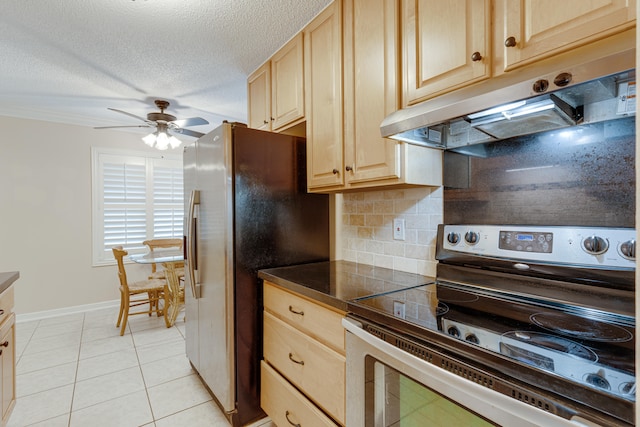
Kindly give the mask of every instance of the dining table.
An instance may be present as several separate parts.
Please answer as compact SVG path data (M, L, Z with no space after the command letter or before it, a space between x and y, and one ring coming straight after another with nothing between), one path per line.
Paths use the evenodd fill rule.
M140 264L161 264L165 272L166 281L164 291L164 307L163 309L164 317L167 328L173 326L181 309L184 305L184 288L180 283L184 276L184 269L180 267L184 265L184 254L182 249L158 249L140 254L133 254L129 255L129 259Z

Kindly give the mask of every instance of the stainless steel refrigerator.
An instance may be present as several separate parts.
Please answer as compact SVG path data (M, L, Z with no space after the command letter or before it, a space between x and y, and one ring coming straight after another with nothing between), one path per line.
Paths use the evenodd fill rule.
M184 149L186 272L185 276L186 324L186 347L188 358L234 426L244 425L264 416L259 403L260 379L259 362L262 356L262 287L257 275L258 269L328 260L329 256L329 201L326 195L306 193L306 146L303 138L249 129L239 124L225 123Z

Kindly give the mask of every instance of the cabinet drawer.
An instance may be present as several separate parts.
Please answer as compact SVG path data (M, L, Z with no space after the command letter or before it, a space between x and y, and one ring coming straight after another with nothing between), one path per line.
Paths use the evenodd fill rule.
M265 359L311 399L339 422L344 423L345 415L345 357L301 332L284 322L265 312L264 317L264 344L263 351Z
M265 281L264 286L264 308L275 316L287 322L301 331L313 337L342 354L345 354L344 329L341 322L345 314L321 306L313 302L286 291Z
M14 286L12 285L3 292L0 296L0 323L4 322L9 316L13 310L14 302Z
M337 427L333 422L276 372L263 361L261 363L261 406L277 426L302 425L306 427L323 427Z

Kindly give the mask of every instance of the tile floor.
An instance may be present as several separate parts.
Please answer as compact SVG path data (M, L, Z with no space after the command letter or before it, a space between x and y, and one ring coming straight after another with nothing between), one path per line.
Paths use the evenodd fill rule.
M7 427L41 426L52 427L126 427L131 426L160 427L200 426L229 427L228 423L191 367L185 354L183 315L173 328L165 328L163 318L142 315L130 317L126 335L119 337L119 328L114 327L118 308L114 308L16 324L16 386L17 402Z

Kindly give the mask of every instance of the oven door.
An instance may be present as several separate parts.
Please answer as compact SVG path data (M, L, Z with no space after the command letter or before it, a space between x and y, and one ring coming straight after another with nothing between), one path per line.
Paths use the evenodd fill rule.
M493 391L473 382L430 364L378 338L362 329L362 325L354 319L345 318L342 323L346 330L346 361L347 377L346 392L349 399L346 416L346 424L350 427L374 427L426 425L459 426L570 426L595 426L585 420L569 421Z

